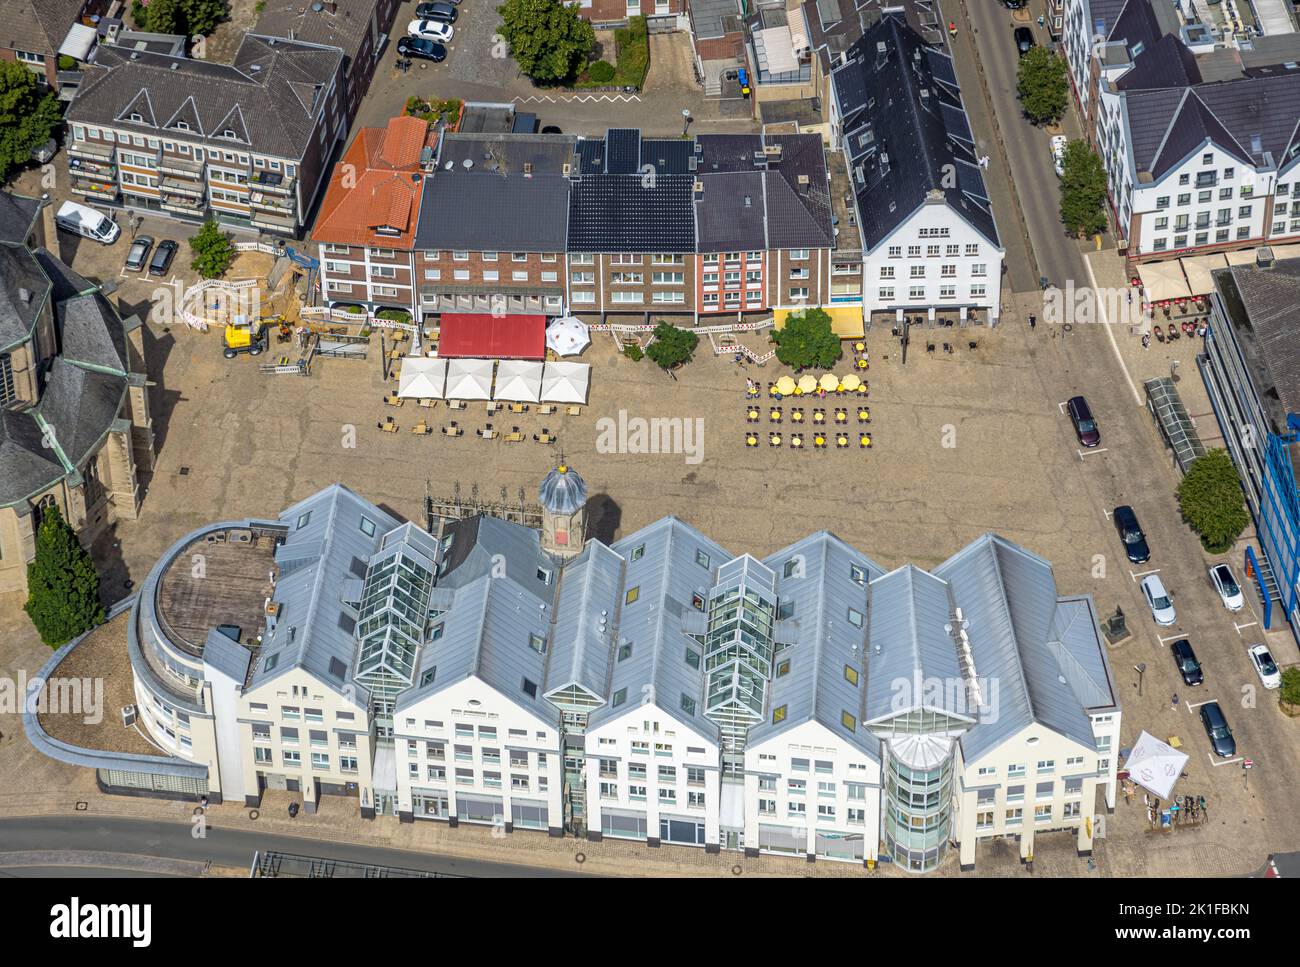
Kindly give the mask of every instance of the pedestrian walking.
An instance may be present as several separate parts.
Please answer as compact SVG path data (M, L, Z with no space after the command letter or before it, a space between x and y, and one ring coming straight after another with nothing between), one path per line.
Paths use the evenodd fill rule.
M950 21L948 26L950 37L956 38L957 33L957 27L954 21Z
M1177 693L1174 693L1171 698L1171 709L1176 711L1179 703L1179 697Z
M1029 325L1032 332L1036 327L1036 315L1031 313L1028 318Z
M1150 334L1145 332L1142 336L1142 345L1145 350L1149 350L1150 340Z

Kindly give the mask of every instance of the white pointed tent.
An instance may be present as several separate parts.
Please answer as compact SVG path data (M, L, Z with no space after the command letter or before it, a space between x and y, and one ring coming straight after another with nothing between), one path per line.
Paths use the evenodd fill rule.
M589 328L576 317L566 316L554 320L546 329L546 346L561 356L577 355L590 344Z
M445 394L446 398L452 400L487 400L492 399L493 361L486 359L470 359L454 358L448 361Z
M536 403L540 401L543 373L543 363L535 361L515 360L503 360L498 363L494 399L499 400Z
M1124 766L1133 781L1162 799L1169 799L1174 785L1180 776L1189 756L1175 749L1168 744L1143 731L1136 741Z
M567 362L547 362L543 372L541 397L543 401L558 403L585 403L588 391L590 366L588 364Z
M447 359L407 356L402 359L399 381L398 396L408 398L442 398L447 368Z

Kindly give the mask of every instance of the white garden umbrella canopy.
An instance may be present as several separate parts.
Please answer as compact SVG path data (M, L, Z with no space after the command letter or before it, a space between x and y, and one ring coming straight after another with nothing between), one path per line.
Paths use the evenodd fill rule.
M1124 766L1135 782L1162 799L1169 799L1174 785L1190 757L1144 731L1136 741Z
M456 400L488 400L492 398L493 360L484 359L467 359L455 358L448 361L445 394L447 399Z
M535 403L540 401L543 373L543 366L542 362L519 360L501 360L497 366L496 385L494 398L500 400Z
M555 319L546 329L546 346L561 356L577 355L590 344L589 328L576 317L568 316Z
M442 398L448 360L435 358L408 356L402 359L399 381L398 397L410 398Z
M541 397L545 402L568 403L586 403L588 389L590 366L586 364L566 362L546 362L543 375Z

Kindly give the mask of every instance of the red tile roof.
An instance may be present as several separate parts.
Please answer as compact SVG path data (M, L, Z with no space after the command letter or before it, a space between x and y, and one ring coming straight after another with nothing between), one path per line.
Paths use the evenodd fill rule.
M352 245L370 245L409 250L413 247L422 182L418 176L420 155L424 147L436 142L436 133L430 131L427 123L418 118L404 116L390 120L386 128L363 128L333 172L311 238L319 242Z

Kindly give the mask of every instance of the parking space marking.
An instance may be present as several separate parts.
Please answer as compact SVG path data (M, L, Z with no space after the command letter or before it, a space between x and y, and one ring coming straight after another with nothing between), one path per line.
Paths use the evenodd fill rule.
M1159 643L1164 644L1170 641L1175 641L1187 637L1183 634L1174 634L1176 635L1164 636L1158 636Z
M1242 629L1258 625L1258 621L1252 621L1244 624L1238 624L1234 621L1234 626L1238 634L1241 635Z
M1186 703L1189 713L1198 708L1204 705L1211 704L1217 702L1217 699L1210 699L1201 702L1193 703Z
M1143 572L1130 572L1131 577L1135 584L1140 578L1158 573L1162 569L1155 569Z
M1243 761L1243 757L1240 756L1227 759L1219 759L1211 753L1207 753L1207 756L1210 760L1212 767L1219 767Z
M1065 412L1065 408L1068 404L1068 401L1058 402L1058 408L1063 415Z
M1093 455L1108 452L1108 448L1098 448L1085 451L1079 449L1077 452L1081 460L1088 455Z

